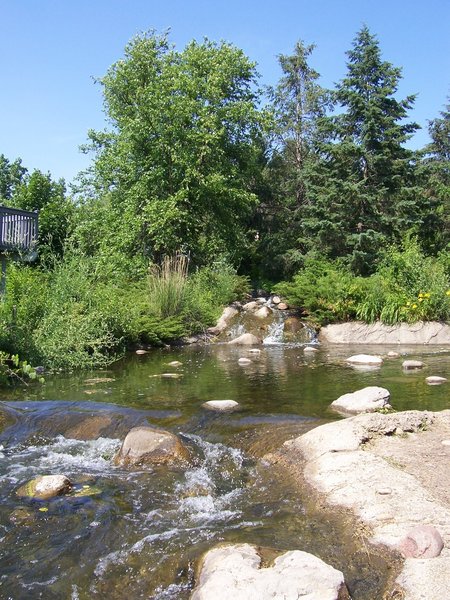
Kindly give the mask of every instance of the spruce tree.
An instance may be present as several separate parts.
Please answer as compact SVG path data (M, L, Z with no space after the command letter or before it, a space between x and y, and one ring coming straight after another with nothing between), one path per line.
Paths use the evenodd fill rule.
M312 164L307 183L307 192L310 198L304 221L304 230L310 248L323 251L332 257L345 256L356 272L366 273L371 270L379 249L388 241L397 239L419 219L414 178L415 153L403 146L419 125L405 122L408 111L413 106L415 95L398 101L395 96L401 76L401 69L382 59L378 41L365 26L357 34L352 49L348 52L347 75L338 85L334 94L335 106L343 108L343 112L319 119L320 130L325 141L318 144L317 151L320 161Z

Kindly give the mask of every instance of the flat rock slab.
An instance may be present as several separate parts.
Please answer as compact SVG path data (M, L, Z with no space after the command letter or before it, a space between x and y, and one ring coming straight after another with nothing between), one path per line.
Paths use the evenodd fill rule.
M328 325L320 330L319 340L337 344L402 344L407 345L411 344L450 345L450 325L439 322L419 322L412 324L404 323L392 326L386 325L379 322L368 324L361 322L350 322L348 323Z
M387 389L376 386L370 386L354 392L342 395L338 399L331 403L330 407L338 412L346 414L354 414L372 412L384 408L391 408L389 403L390 393Z
M442 445L442 441L450 437L450 410L439 413L412 411L389 414L365 414L320 426L297 438L285 443L283 449L294 465L299 452L304 456L305 464L299 463L299 468L308 482L325 497L329 504L348 508L370 529L372 542L384 544L395 550L401 549L404 542L419 526L434 527L445 545L437 558L408 558L398 580L405 592L405 600L439 600L450 597L450 475L448 467L450 448ZM427 544L417 538L418 557Z
M163 465L177 463L187 463L189 459L189 452L179 438L175 435L169 432L146 426L139 426L130 430L125 438L121 448L115 458L115 463L122 466L155 465Z
M299 598L307 600L346 600L350 598L345 585L343 574L316 557L303 551L290 551L276 558L271 567L261 568L261 559L255 547L248 544L240 544L218 547L208 552L203 559L199 579L190 600L298 600Z
M233 400L211 400L213 401L208 401L202 404L203 408L215 411L222 412L227 412L235 410L239 407L239 403Z
M362 354L354 355L346 359L346 362L353 365L365 365L378 366L382 364L383 360L381 357L372 355Z
M68 493L72 490L72 484L66 476L62 475L49 475L38 477L26 483L17 490L16 494L21 497L28 497L45 500Z

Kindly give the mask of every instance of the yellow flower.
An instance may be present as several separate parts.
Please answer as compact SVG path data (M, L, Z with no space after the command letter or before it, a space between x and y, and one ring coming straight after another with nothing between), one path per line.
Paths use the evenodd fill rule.
M430 293L425 293L424 296L425 298L429 298L430 297Z
M42 507L38 509L40 512L48 512L49 509L46 507Z
M424 296L424 294L423 293L419 293L418 296L418 298L423 298Z
M447 290L446 293L447 296L450 296L450 290Z
M406 305L407 307L411 306L411 302L407 302Z
M419 300L417 301L422 302L423 300L423 298L419 298Z
M412 309L416 309L417 308L417 304L413 304L412 307Z

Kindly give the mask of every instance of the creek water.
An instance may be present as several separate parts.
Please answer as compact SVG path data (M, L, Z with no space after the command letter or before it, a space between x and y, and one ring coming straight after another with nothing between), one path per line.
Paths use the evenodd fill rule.
M302 344L270 344L262 345L260 353L224 344L154 350L143 356L132 355L107 370L71 375L49 376L44 386L4 391L0 408L0 497L0 597L7 599L76 599L109 598L188 599L194 584L196 563L204 551L223 541L252 543L279 552L295 549L311 552L344 572L353 600L379 599L392 566L373 552L358 548L339 520L316 509L308 493L260 457L279 447L285 441L325 421L340 418L327 407L341 394L374 384L389 388L394 409L443 409L449 406L447 386L427 386L426 375L450 376L450 348L395 348L410 358L420 358L427 365L421 371L403 372L401 365L403 358L386 359L380 369L361 370L346 365L345 357L365 351L385 355L389 348L319 346L317 353L305 354ZM128 429L143 421L177 433L190 448L195 460L187 470L160 468L128 470L113 465L113 457ZM74 493L47 501L19 498L16 493L19 486L40 474L64 473L76 484ZM220 415L202 408L203 401L230 398L240 403L240 411ZM237 362L243 355L253 361L245 366ZM103 434L97 439L88 439L99 428ZM171 361L180 361L182 366L168 366ZM176 377L161 377L170 372Z

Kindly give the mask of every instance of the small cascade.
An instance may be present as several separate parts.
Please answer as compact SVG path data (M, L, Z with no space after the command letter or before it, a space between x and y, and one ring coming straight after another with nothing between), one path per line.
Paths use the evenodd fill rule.
M267 332L267 336L263 338L263 344L268 345L280 344L284 343L284 319L282 318L278 320L274 319L272 323L268 327Z

